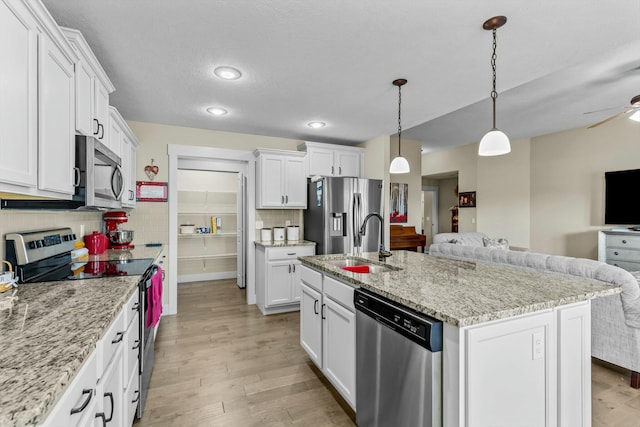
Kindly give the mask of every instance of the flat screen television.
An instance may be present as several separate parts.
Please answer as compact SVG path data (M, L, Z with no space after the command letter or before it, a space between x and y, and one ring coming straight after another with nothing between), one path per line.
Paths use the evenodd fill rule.
M605 224L616 225L628 225L635 229L640 228L640 192L636 191L640 183L640 169L631 170L605 172Z

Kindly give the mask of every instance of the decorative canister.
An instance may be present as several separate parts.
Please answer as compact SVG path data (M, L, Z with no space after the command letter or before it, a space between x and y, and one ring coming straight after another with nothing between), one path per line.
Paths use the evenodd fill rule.
M261 231L261 241L265 242L269 242L272 241L272 232L271 228L262 228Z
M273 240L276 241L284 241L285 239L285 228L283 227L277 227L273 228Z
M287 226L287 240L290 241L298 241L299 239L299 226L295 225L291 226Z

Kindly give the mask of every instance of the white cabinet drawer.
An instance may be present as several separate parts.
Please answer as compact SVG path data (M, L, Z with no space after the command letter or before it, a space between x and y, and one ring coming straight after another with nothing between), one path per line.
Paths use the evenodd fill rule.
M300 256L310 256L315 255L315 246L289 246L291 247L266 248L267 260L285 260L296 259Z
M606 251L607 262L614 261L621 261L640 262L640 250L613 248L608 247Z
M103 337L100 343L101 349L101 357L100 366L104 371L108 366L117 350L123 345L126 326L124 323L124 312L122 309Z
M355 312L354 301L354 287L348 285L340 282L325 275L323 282L323 290L324 294L330 297L334 300L353 312Z
M640 236L616 235L607 235L606 240L607 247L618 248L623 248L636 249L640 250Z
M125 337L124 369L123 376L123 383L126 384L132 371L138 364L138 357L140 350L140 343L138 319L137 313L133 320L130 324L126 332Z
M92 413L89 419L93 421L96 398L95 393L97 369L97 360L96 353L94 350L88 358L59 401L55 406L51 414L47 417L46 426L67 426L72 427L81 425L81 421L85 421L90 410Z
M316 290L322 292L322 274L312 269L305 266L300 266L300 273L301 281L305 283Z
M127 380L125 389L123 406L125 414L125 426L132 426L135 417L136 411L140 397L140 386L137 365L134 373L133 371Z
M628 271L640 271L640 262L633 262L621 261L609 259L606 260L607 264L613 265L621 268Z
M127 302L124 307L124 322L125 328L129 328L129 326L134 317L138 314L139 302L139 291L137 287L133 294Z

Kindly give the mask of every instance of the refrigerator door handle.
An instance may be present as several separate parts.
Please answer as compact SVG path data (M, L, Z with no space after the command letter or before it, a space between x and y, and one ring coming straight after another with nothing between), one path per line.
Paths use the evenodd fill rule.
M360 222L361 218L361 197L360 193L354 193L352 218L354 239L354 247L359 248L361 245L361 237L359 231Z

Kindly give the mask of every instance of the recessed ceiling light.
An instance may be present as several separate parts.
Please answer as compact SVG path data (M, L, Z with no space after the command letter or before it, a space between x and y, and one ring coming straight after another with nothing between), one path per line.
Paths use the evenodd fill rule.
M326 126L326 123L324 122L317 121L314 121L307 123L307 126L312 128L314 129L318 129Z
M219 116L227 114L228 112L227 110L219 107L211 107L207 108L207 110L209 113L214 115Z
M242 74L238 69L228 66L222 66L214 69L214 74L219 77L223 79L230 80L235 80L240 78Z

